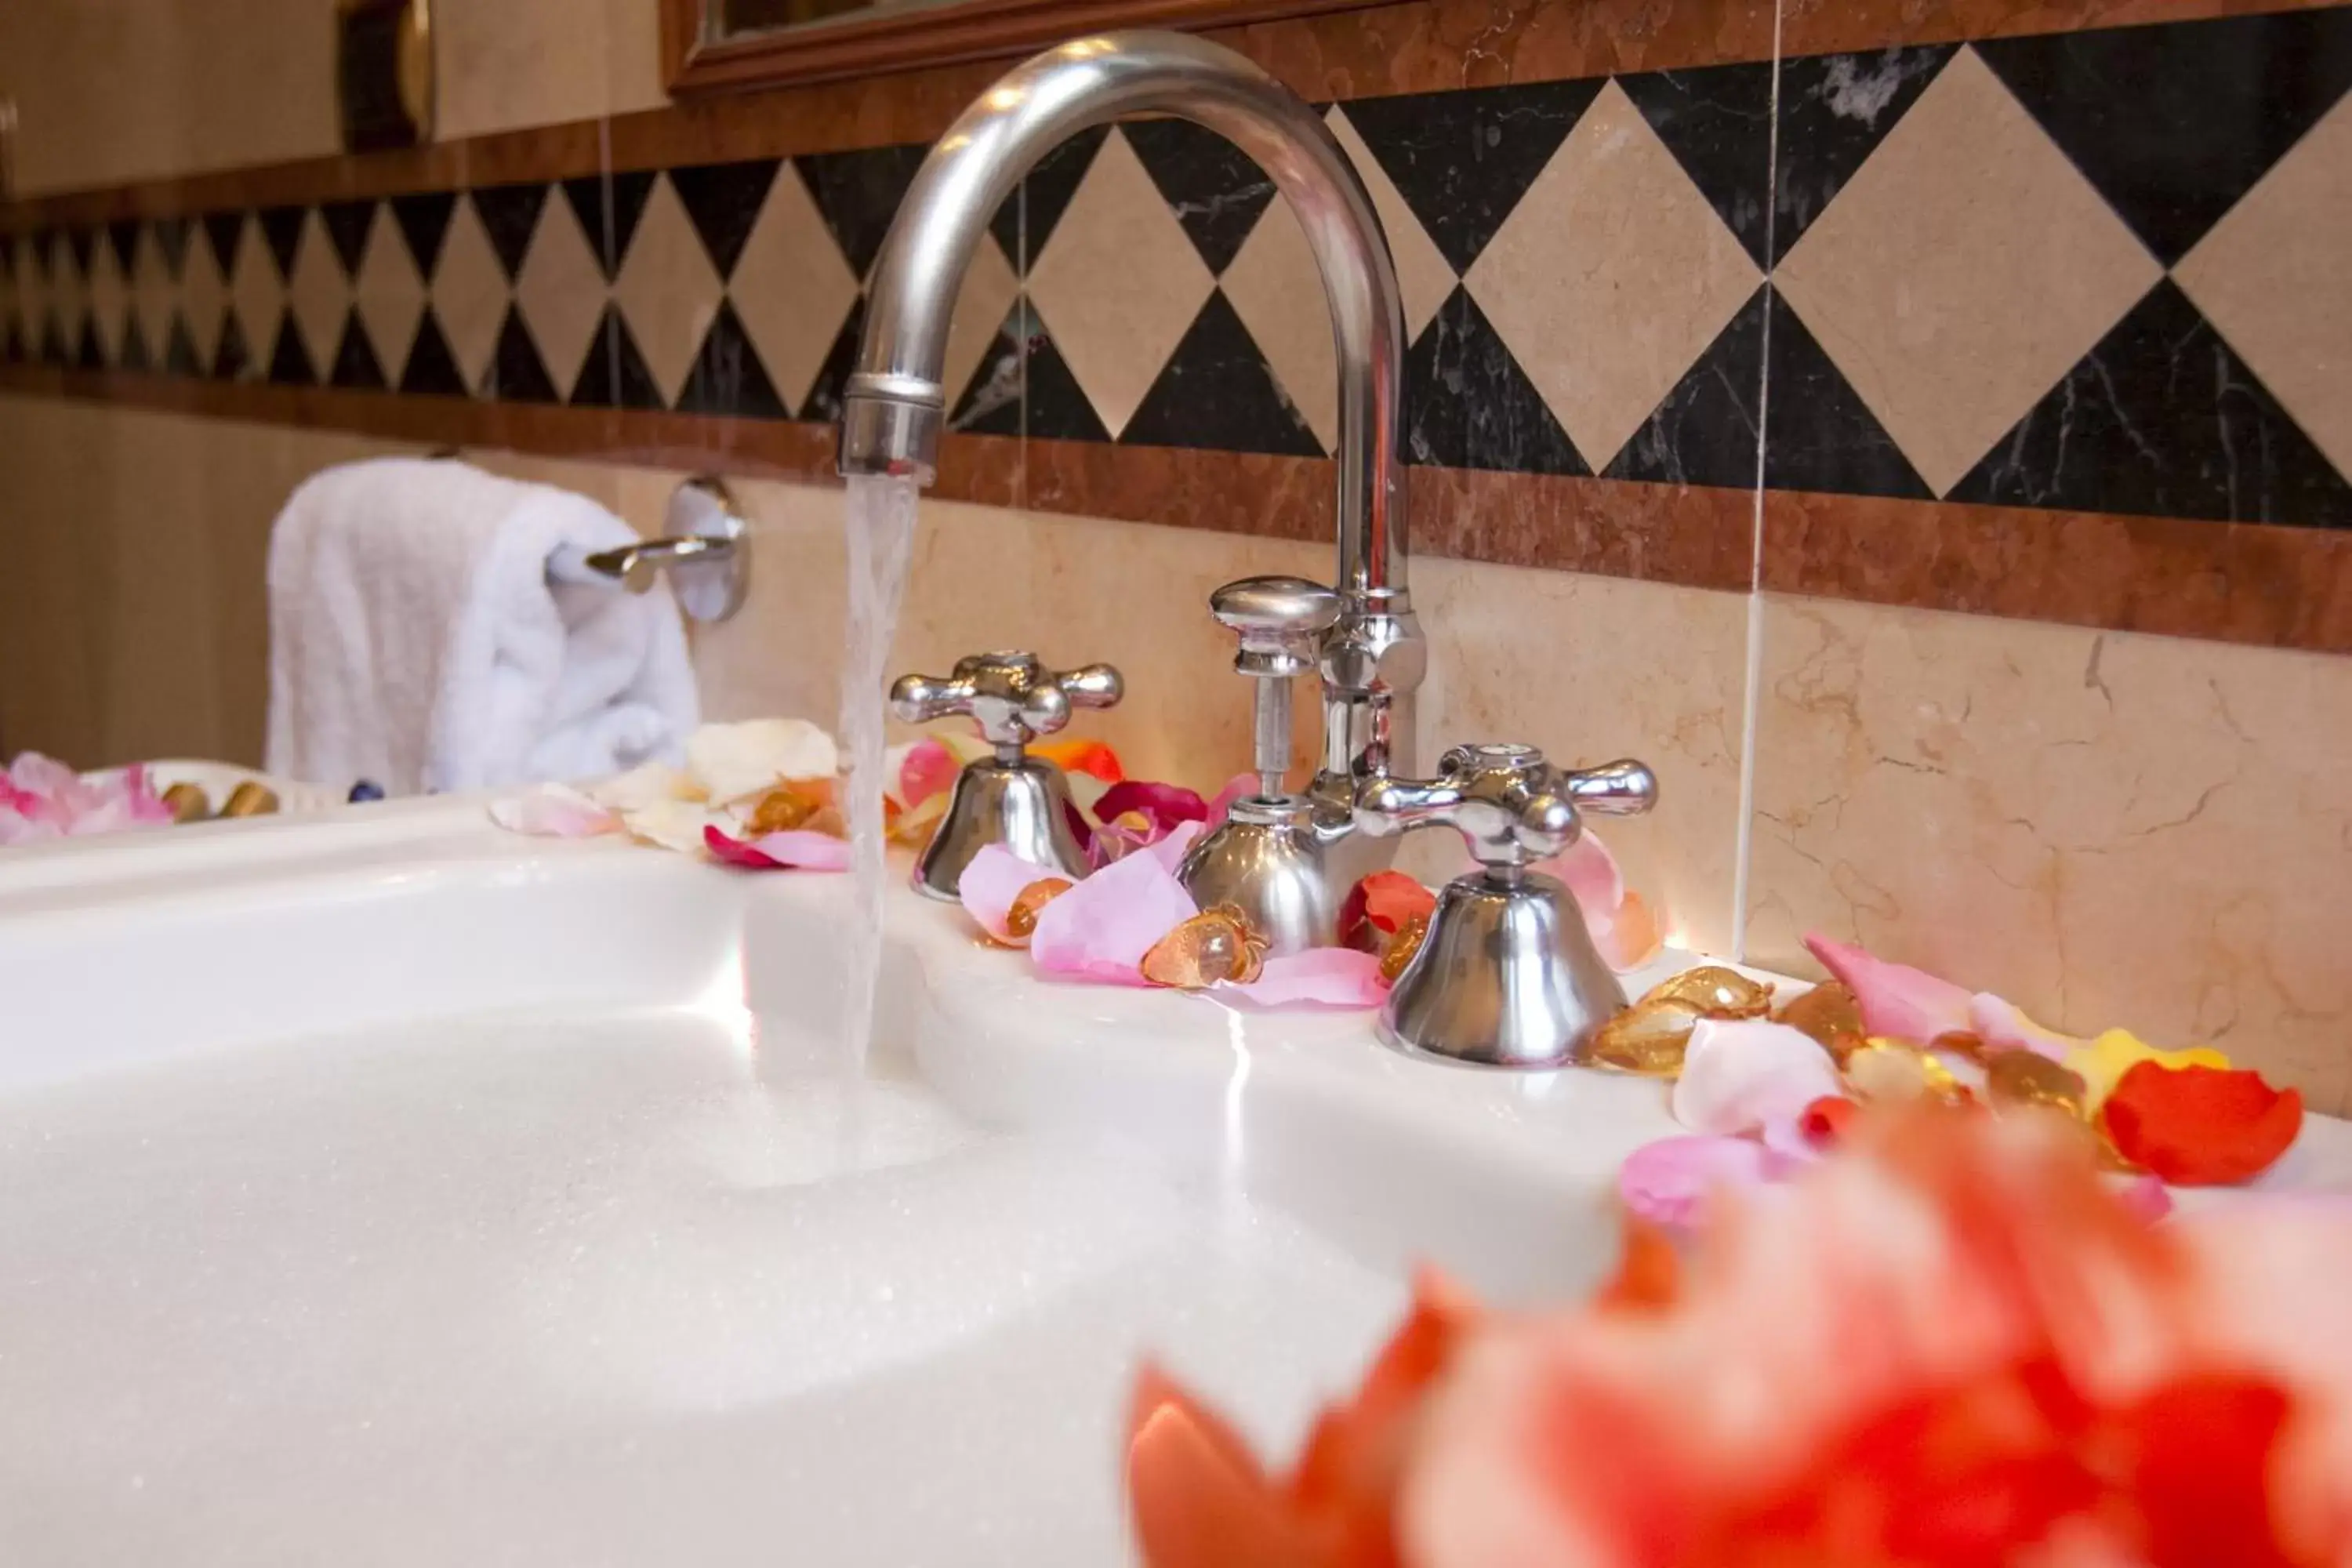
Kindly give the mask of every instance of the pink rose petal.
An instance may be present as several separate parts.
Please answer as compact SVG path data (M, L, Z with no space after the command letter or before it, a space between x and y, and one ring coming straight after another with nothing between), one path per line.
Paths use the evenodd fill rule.
M2046 1029L2005 999L1990 993L1979 993L1969 999L1969 1027L1982 1039L1987 1047L1994 1049L2026 1049L2062 1061L2070 1051L2089 1045L2088 1041Z
M1186 822L1179 824L1164 837L1146 847L1146 851L1172 874L1176 871L1184 857L1205 832L1204 824L1200 822Z
M1675 1119L1698 1133L1732 1135L1794 1121L1814 1100L1843 1093L1834 1064L1820 1044L1795 1027L1764 1019L1735 1020L1702 1019L1693 1032L1671 1097Z
M2152 1174L2143 1173L2109 1189L2124 1208L2147 1224L2155 1225L2169 1215L2175 1205L2169 1190L2161 1179Z
M902 805L910 808L951 788L961 767L946 745L935 737L927 737L911 743L899 769L898 795Z
M1172 928L1199 912L1193 900L1155 855L1136 854L1111 864L1043 907L1030 947L1034 963L1045 973L1139 986L1145 984L1139 967L1146 952Z
M1375 1007L1384 1001L1390 988L1381 977L1379 956L1352 949L1322 948L1265 960L1259 979L1246 984L1219 985L1213 994L1238 994L1259 1005L1272 1007L1304 1005L1351 1008Z
M1588 917L1613 915L1627 895L1620 867L1597 834L1586 829L1562 854L1537 863L1534 868L1562 879Z
M1237 799L1255 795L1258 793L1259 780L1255 773L1243 773L1233 776L1209 804L1204 826L1211 831L1223 825L1231 805Z
M538 785L518 795L493 801L488 811L494 824L509 831L528 835L568 838L584 837L619 831L622 819L578 790L563 784Z
M1970 1030L1970 995L1963 988L1911 966L1878 959L1861 948L1811 934L1804 939L1806 946L1828 970L1855 994L1867 1032L1927 1044L1943 1034Z
M1023 889L1044 878L1063 875L1056 870L1039 867L1017 856L1001 843L984 846L967 865L959 879L959 896L965 910L994 940L1008 945L1027 947L1030 939L1014 937L1004 923L1013 902Z
M1804 1163L1748 1139L1720 1136L1681 1136L1656 1141L1633 1151L1621 1165L1617 1188L1629 1213L1652 1223L1675 1228L1691 1228L1702 1216L1706 1204L1717 1192L1755 1188L1782 1179Z
M704 843L711 854L721 862L749 869L800 869L833 872L847 871L850 862L850 846L846 841L825 834L798 829L772 833L753 840L738 839L713 825L704 827Z

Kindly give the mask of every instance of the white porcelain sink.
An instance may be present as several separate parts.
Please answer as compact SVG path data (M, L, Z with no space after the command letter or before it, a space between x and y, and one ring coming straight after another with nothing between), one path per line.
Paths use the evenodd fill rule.
M851 889L841 877L735 875L615 843L545 844L499 835L468 802L440 802L14 853L0 864L0 1536L13 1563L1101 1563L1124 1558L1117 1443L1135 1360L1149 1351L1227 1406L1256 1440L1287 1450L1318 1400L1349 1383L1402 1305L1408 1265L1430 1258L1502 1300L1549 1298L1591 1282L1614 1252L1610 1178L1627 1150L1672 1131L1657 1085L1581 1073L1519 1076L1415 1062L1373 1046L1363 1015L1242 1015L1202 997L1038 984L1016 958L975 944L957 911L905 895L894 904L879 1046L855 1081L830 1028ZM2311 1172L2346 1169L2344 1127L2326 1126L2294 1156Z

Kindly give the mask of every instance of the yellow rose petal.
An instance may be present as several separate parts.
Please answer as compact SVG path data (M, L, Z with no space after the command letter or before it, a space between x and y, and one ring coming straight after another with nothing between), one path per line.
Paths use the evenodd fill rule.
M2149 1046L2126 1029L2116 1028L2103 1032L2086 1045L2067 1053L2063 1065L2083 1078L2086 1089L2085 1110L2094 1112L2102 1105L2125 1073L2142 1061L2154 1062L2168 1070L2198 1066L2228 1069L2231 1060L2218 1049L2201 1047L2166 1051Z

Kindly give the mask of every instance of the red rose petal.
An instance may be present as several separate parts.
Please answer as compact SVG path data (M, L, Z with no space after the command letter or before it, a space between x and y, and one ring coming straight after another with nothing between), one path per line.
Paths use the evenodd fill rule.
M2126 1072L2101 1109L2101 1121L2116 1150L2126 1160L2176 1185L2205 1185L2243 1183L2270 1167L2295 1140L2302 1123L2303 1103L2298 1090L2274 1090L2256 1072L2200 1067L2172 1068L2143 1060Z

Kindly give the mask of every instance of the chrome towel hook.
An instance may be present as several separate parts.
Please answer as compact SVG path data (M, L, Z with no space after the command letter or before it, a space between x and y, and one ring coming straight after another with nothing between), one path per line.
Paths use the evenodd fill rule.
M682 482L672 494L666 511L662 539L597 552L562 552L549 561L549 576L557 581L595 586L622 586L634 593L646 593L666 570L681 610L688 618L700 623L723 622L738 612L748 592L750 574L750 531L730 491L717 476L698 476Z

